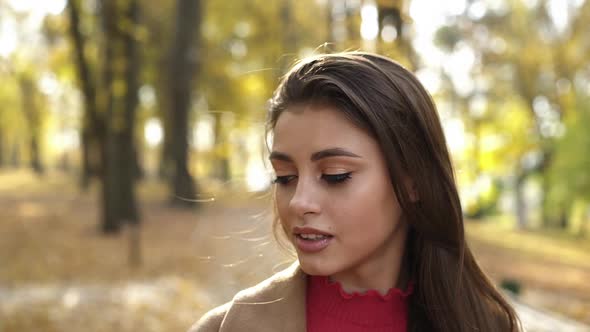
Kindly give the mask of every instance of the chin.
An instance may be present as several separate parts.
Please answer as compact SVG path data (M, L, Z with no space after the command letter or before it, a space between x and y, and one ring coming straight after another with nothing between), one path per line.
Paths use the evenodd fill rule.
M321 260L307 257L303 257L300 255L298 255L298 259L300 267L306 274L314 276L328 276L333 275L335 271L332 267Z

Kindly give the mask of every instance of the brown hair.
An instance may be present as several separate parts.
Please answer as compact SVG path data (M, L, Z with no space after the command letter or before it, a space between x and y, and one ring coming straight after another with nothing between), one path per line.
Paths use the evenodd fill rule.
M441 124L432 98L413 74L394 61L379 55L356 52L320 55L301 61L285 75L271 100L267 124L269 131L273 129L281 113L294 104L329 103L341 111L349 119L376 139L385 157L393 186L404 215L410 226L405 253L407 268L415 283L414 291L409 301L409 331L477 331L481 332L520 331L520 324L515 312L481 270L466 243L461 206L455 182L453 170ZM412 200L403 180L404 176L412 179L418 200Z

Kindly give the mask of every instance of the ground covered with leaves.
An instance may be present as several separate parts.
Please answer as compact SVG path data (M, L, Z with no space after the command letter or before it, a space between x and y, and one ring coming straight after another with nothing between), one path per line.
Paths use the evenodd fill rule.
M39 179L26 172L0 172L0 332L27 331L184 331L206 310L229 299L239 289L253 284L287 265L293 258L279 247L270 232L268 196L257 194L202 193L216 200L204 204L197 211L173 210L166 202L166 191L162 185L150 182L142 184L139 191L143 221L140 232L141 266L132 266L128 260L130 232L126 227L118 236L104 236L98 230L99 215L95 187L84 193L76 187L74 179L58 174L51 174ZM507 278L521 282L523 301L590 323L590 245L587 240L552 234L541 234L537 232L516 232L498 222L480 222L467 225L470 242L483 268L498 282Z

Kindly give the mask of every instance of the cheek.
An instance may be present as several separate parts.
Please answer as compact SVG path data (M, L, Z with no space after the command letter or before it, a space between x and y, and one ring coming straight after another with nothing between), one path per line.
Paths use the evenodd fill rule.
M278 214L282 224L284 224L289 221L288 214L289 216L289 204L291 197L289 191L283 188L276 188L274 193L276 208Z
M362 230L366 227L376 230L387 231L394 227L401 214L393 189L389 186L389 178L380 176L374 176L365 178L349 188L345 194L337 197L333 197L331 203L333 215L339 220L342 220L342 226L348 227L352 229Z

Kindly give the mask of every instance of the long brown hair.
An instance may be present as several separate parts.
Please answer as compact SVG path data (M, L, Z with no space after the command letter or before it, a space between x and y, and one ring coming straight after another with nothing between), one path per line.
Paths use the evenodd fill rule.
M329 103L341 111L350 120L377 140L386 159L392 184L404 214L410 225L405 253L405 266L415 282L414 291L409 301L409 331L433 331L450 332L477 331L481 332L520 331L520 324L515 312L481 270L466 243L461 206L455 182L454 173L440 121L432 98L412 73L390 59L379 55L356 52L320 55L301 61L285 75L271 100L267 125L272 131L281 113L294 104ZM412 199L403 179L408 177L412 179L418 200Z

